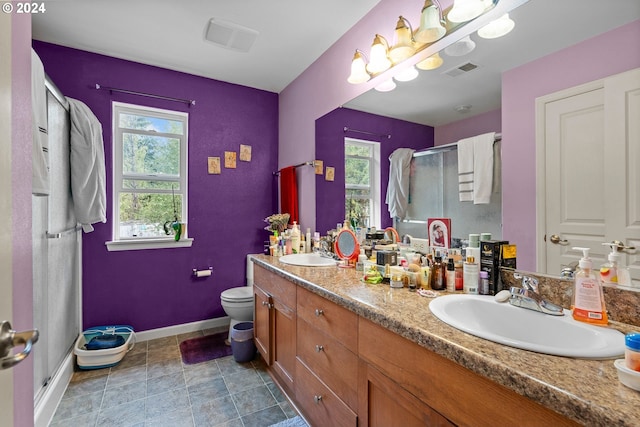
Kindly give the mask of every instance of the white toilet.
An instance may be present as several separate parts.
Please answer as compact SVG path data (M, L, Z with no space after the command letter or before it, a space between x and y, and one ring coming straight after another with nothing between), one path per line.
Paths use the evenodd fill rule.
M228 339L230 340L231 333L233 326L241 322L253 321L254 304L253 285L253 264L247 256L247 265L246 269L247 279L247 286L238 287L227 289L221 293L221 304L225 312L230 318L229 334Z

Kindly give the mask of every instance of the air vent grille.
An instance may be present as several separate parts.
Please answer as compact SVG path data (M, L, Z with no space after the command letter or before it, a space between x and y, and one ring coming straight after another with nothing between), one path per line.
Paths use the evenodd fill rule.
M209 41L222 47L242 52L248 52L258 36L258 31L227 21L214 18L210 19L206 29L204 38Z
M450 69L442 73L452 77L456 77L476 69L478 68L478 65L469 62L463 64Z

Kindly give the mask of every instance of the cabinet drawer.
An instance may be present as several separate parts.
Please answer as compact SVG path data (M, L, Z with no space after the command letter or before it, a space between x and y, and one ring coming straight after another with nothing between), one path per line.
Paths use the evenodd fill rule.
M296 285L282 277L258 265L254 264L254 283L257 285L276 300L294 310L296 306Z
M314 426L327 426L329 425L339 427L344 426L357 427L357 415L314 375L300 359L296 360L296 389L295 394L297 403L300 405L304 414Z
M301 287L298 287L297 312L298 317L303 319L316 328L338 341L354 353L357 353L358 325L358 316L354 313L332 302Z
M342 400L351 408L356 410L358 402L357 397L357 381L358 357L341 344L312 326L304 320L298 319L297 327L298 331L296 348L299 359L312 369L315 375L319 378Z

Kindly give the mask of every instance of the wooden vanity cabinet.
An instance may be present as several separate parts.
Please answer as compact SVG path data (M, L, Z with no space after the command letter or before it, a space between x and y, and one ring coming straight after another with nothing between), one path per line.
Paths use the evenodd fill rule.
M254 331L256 346L267 364L271 369L281 386L291 395L294 391L294 378L296 366L296 290L297 286L293 283L258 265L254 265L255 324Z
M303 288L297 287L297 338L296 401L305 415L314 426L328 425L329 420L333 426L357 426L358 363L357 348L358 315Z
M456 425L491 426L577 426L577 423L553 411L408 340L376 324L361 318L359 322L360 387L359 392L360 402L358 413L362 426L399 426L420 425L420 418L431 420L425 425L446 425L450 422ZM397 424L393 416L393 422L388 423L389 411L402 407L404 412L406 406L414 415L408 418L407 424Z

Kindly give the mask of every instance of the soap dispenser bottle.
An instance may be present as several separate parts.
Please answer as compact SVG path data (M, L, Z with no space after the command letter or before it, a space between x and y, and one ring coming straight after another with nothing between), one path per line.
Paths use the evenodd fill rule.
M602 287L597 277L592 270L592 262L589 256L589 248L574 247L573 250L578 250L583 252L583 256L579 262L579 268L574 277L574 291L572 301L573 318L576 320L597 325L608 325L608 320Z
M611 251L608 256L608 261L600 267L600 278L602 283L612 285L617 285L630 286L631 282L629 270L622 265L621 262L622 254L618 250L618 246L617 242L613 242L609 243L603 243L603 245L611 247Z
M608 261L601 266L600 271L600 279L603 284L618 285L618 265L620 257L620 254L617 253L616 245L613 243L603 243L603 245L611 246L611 251L608 256Z

